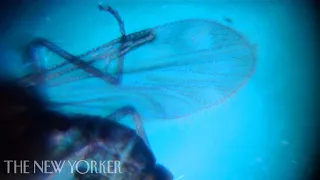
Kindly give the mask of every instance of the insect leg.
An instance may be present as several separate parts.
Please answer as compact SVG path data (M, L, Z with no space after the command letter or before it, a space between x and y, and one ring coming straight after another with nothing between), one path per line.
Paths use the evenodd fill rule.
M90 64L94 63L92 62L87 62L83 61L80 57L75 56L61 48L52 42L49 41L45 39L40 38L35 40L31 43L29 45L27 51L36 51L43 47L55 53L68 62L75 65L77 67L97 77L102 79L108 83L117 85L118 84L120 79L117 77L115 77L110 74L106 72L104 72ZM47 71L40 66L39 65L39 58L32 57L34 56L34 55L30 57L31 62L32 60L35 65L34 70L35 68L36 72L35 77L33 76L32 78L36 77L35 81L38 82L44 79L45 78L45 74L51 71L56 70L61 67L65 65L64 63L57 66Z
M124 48L124 44L126 40L126 35L125 31L124 22L118 12L115 10L110 6L104 6L101 4L98 6L99 10L107 12L113 15L116 20L117 20L119 27L119 28L121 35L121 44L119 50L120 51ZM118 58L117 70L116 77L118 82L121 82L123 70L123 64L124 56L120 55ZM108 67L109 66L105 67L108 68Z
M118 23L120 30L121 35L124 36L126 35L124 25L124 23L120 16L118 12L111 7L109 6L105 6L105 7L101 4L98 6L99 10L108 12L114 16Z
M103 71L91 65L94 62L86 62L81 59L81 57L72 55L73 54L69 53L53 43L45 39L40 38L35 40L31 43L29 45L27 50L29 55L32 54L30 58L29 56L29 61L36 61L31 63L35 64L34 69L36 70L36 74L32 74L32 80L36 83L40 82L45 79L45 74L53 70L56 70L61 67L70 63L74 64L78 68L82 69L87 72L93 75L102 79L108 83L115 85L117 85L121 82L123 70L122 71L123 66L123 62L124 58L123 55L118 55L117 60L118 60L117 69L116 75L114 76L107 72L103 72ZM63 63L58 65L50 70L46 70L39 66L40 62L35 62L40 60L34 57L37 50L42 48L44 47L51 51L55 53L66 60L67 60L67 63ZM109 6L103 7L102 5L98 5L100 10L108 12L113 15L116 19L118 23L120 28L121 38L119 39L120 43L119 52L120 52L124 49L126 41L126 36L124 27L124 23L121 18L117 11ZM59 73L58 76L63 74L63 73ZM64 72L64 73L68 73L70 71ZM90 52L94 54L94 51ZM26 78L30 78L29 76Z
M107 118L111 120L118 121L119 121L124 118L124 117L128 115L132 115L133 117L134 123L136 127L136 130L139 136L143 139L146 144L150 147L150 145L146 135L144 127L139 114L134 107L130 106L125 106L121 108L110 114Z

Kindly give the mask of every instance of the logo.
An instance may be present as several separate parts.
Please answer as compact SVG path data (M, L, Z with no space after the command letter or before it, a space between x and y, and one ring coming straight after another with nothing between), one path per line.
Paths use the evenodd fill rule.
M7 174L35 174L39 173L44 174L57 174L63 172L75 173L83 174L92 173L111 174L122 173L121 168L121 161L115 161L111 160L107 161L94 161L80 160L74 161L64 160L60 161L52 160L43 160L39 161L21 160L20 161L14 160L4 160L4 163L6 163L6 170Z

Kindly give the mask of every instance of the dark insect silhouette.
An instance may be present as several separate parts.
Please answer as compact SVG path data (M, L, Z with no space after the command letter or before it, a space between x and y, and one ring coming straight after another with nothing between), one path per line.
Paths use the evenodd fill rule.
M94 179L135 180L171 180L173 175L162 166L156 163L156 160L151 150L141 137L133 130L121 124L109 119L96 116L89 116L73 114L68 116L51 110L49 105L44 101L36 88L32 87L27 88L15 82L9 81L0 81L0 96L1 100L0 117L1 121L0 132L0 141L3 146L0 153L2 162L1 165L0 179L32 180L43 179L67 179L71 176L72 179L86 180ZM121 164L121 173L113 174L97 172L83 174L77 173L54 173L49 175L41 173L29 174L13 173L13 166L10 166L11 170L8 174L8 167L3 160L29 160L30 162L46 160L82 160L90 160L103 161L118 160ZM34 172L31 168L28 172Z
M114 9L100 5L99 10L108 12L113 15L119 24L121 37L107 43L82 54L74 55L48 40L43 38L35 39L28 47L26 63L30 70L18 81L28 87L36 86L44 91L48 102L52 109L56 108L61 112L71 112L105 116L109 119L120 120L126 115L133 115L138 134L149 144L145 135L140 116L145 119L170 119L182 117L199 110L211 107L225 100L234 94L246 83L253 73L255 64L255 50L245 38L232 29L216 22L200 19L183 20L161 25L130 34L126 34L123 21Z

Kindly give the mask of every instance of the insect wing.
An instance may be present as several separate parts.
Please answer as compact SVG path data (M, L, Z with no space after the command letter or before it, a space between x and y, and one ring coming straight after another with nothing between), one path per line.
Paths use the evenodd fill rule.
M60 60L64 66L56 69L55 77L53 71L48 71L45 77L49 77L46 90L52 101L57 102L69 110L91 114L107 115L117 109L127 105L133 105L143 117L148 119L159 118L171 119L181 117L196 111L214 106L234 94L240 87L244 85L253 73L255 61L255 54L254 49L247 40L234 30L221 24L211 21L193 19L174 22L152 28L154 35L153 39L136 48L128 49L124 52L119 51L120 44L118 39L101 47L78 56L82 61L89 62L103 72L108 72L114 76L119 58L124 58L122 82L116 86L106 83L92 74L72 64L66 63L64 59L54 54L50 61L56 63Z
M137 93L143 94L146 98L144 99L149 106L139 107L142 111L144 108L149 110L144 114L150 117L175 118L183 116L198 110L213 106L223 101L235 93L240 87L244 85L252 74L254 69L255 59L255 53L253 48L245 38L232 29L216 22L203 20L185 20L171 23L153 28L155 35L155 39L151 42L131 51L125 55L124 72L125 74L120 88L136 90ZM151 108L155 112L150 112Z

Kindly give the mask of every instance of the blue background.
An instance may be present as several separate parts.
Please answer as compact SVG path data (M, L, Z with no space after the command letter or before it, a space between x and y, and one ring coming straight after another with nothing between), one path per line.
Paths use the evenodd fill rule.
M159 163L164 164L174 173L175 177L184 180L251 180L278 179L289 180L302 179L313 170L311 165L314 146L315 129L310 112L312 107L311 101L315 90L313 86L315 72L311 62L316 59L315 48L315 21L313 12L307 3L284 1L183 1L169 1L124 0L120 1L104 1L119 11L126 24L127 32L133 32L167 22L189 18L202 18L216 20L235 29L248 38L250 42L256 46L258 60L254 74L245 86L239 90L237 94L223 103L212 108L183 118L170 121L158 120L144 120L147 134ZM16 68L24 45L34 37L41 36L54 41L71 52L79 53L118 37L119 33L116 22L111 16L98 12L97 5L100 1L84 0L78 1L74 0L66 1L60 0L47 2L41 1L30 2L17 10L7 23L6 29L1 36L1 52L2 59L7 60L5 69L9 69L10 73L19 74L22 69ZM232 19L231 23L225 19ZM132 125L129 120L127 125Z

